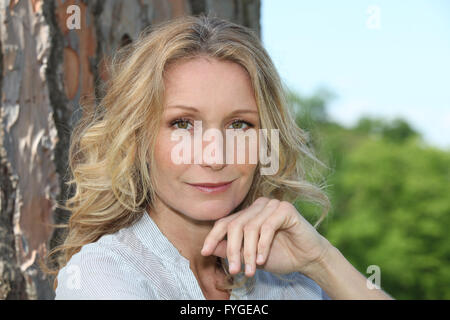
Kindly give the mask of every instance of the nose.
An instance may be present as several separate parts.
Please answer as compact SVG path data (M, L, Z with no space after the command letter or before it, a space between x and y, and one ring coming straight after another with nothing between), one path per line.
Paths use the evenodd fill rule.
M215 128L210 131L205 133L202 140L202 151L200 151L202 154L202 160L200 165L203 167L208 167L215 171L223 169L226 165L225 157L224 152L224 137L223 132Z
M203 148L203 157L202 162L200 165L203 167L208 167L215 171L217 171L223 169L226 165L224 156L222 146L220 146L214 142L210 142L208 146Z
M204 164L206 163L200 165L203 167L208 167L212 169L214 171L218 171L222 169L225 165L226 164Z

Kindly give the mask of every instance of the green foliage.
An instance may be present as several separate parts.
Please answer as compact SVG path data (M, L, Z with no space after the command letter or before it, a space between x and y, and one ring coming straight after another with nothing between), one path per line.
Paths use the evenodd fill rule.
M450 152L430 147L423 143L418 132L412 129L406 121L399 119L390 122L379 119L362 118L354 128L348 129L330 121L322 114L319 121L310 126L319 155L332 169L328 177L329 193L333 207L327 219L319 226L319 230L360 272L368 277L367 266L378 265L381 270L381 287L396 299L450 299L450 242L447 229L450 225ZM295 204L309 221L316 220L318 214L311 206L301 203ZM296 101L317 101L317 98L300 99ZM321 108L320 114L326 109Z
M301 128L308 130L312 129L315 125L327 122L328 118L326 112L326 103L331 99L335 98L335 94L324 88L320 88L313 96L309 97L304 97L293 91L288 91L288 98L290 103L292 107L295 111L297 115L297 123L301 124Z
M408 139L420 136L415 130L413 130L410 126L405 120L401 119L396 119L391 122L387 123L381 119L372 119L365 117L360 119L354 131L361 133L376 136L380 136L386 139L396 142L403 142Z

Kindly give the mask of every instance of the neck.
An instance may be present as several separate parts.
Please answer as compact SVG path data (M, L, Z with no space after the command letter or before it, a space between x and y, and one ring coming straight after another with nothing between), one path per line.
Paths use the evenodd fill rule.
M214 221L201 221L195 220L167 206L158 197L153 209L147 208L147 212L161 231L180 253L184 257L189 260L191 269L196 274L205 270L214 270L217 261L217 257L212 255L206 257L201 255L201 251L206 237L214 225Z

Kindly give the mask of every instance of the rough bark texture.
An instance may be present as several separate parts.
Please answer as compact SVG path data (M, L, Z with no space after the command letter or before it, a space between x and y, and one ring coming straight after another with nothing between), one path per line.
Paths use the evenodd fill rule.
M0 0L0 201L0 299L51 299L55 296L51 285L53 280L43 274L36 261L63 240L61 230L52 228L50 224L66 222L68 214L55 207L56 200L61 201L71 195L65 184L68 178L67 165L68 148L71 130L81 115L80 100L99 97L99 85L104 77L102 62L119 47L135 39L145 27L181 15L211 12L229 20L252 28L260 34L260 0L84 0ZM81 28L69 30L66 23L71 14L66 11L70 5L78 5L81 13Z

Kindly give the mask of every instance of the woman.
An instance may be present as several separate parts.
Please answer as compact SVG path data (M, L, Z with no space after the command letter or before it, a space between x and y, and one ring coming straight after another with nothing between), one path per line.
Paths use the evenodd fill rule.
M73 134L69 157L73 178L70 182L76 186L74 196L68 200L66 208L71 211L66 242L51 253L64 252L55 285L57 299L367 299L391 298L381 290L368 290L365 278L315 229L329 210L328 198L321 188L308 181L305 166L308 160L320 164L306 145L306 135L293 121L286 106L285 91L270 58L253 32L241 26L210 16L187 16L158 25L118 54L113 61L105 96L100 103L77 127ZM277 171L262 174L261 151L256 164L249 160L254 140L243 146L228 144L230 137L226 136L226 152L221 138L230 132L238 139L265 128L270 134L258 136L256 147L260 151L268 144ZM314 227L307 222L291 203L298 198L323 206L323 214ZM206 139L199 126L207 131L220 134ZM182 146L175 133L187 138ZM246 154L244 163L236 161L240 154ZM178 162L181 148L185 163Z

